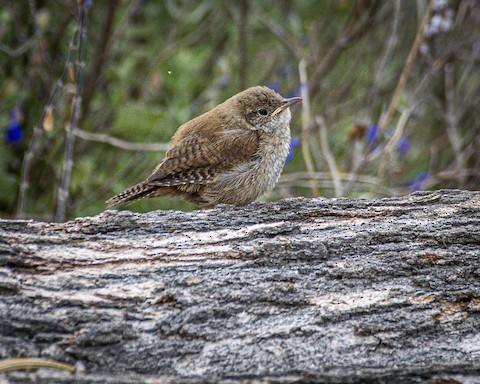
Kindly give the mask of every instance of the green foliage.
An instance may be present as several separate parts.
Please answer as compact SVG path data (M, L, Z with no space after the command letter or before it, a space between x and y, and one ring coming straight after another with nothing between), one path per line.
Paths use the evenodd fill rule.
M426 0L407 4L374 0L353 2L344 0L291 2L271 0L236 2L186 0L157 2L124 0L116 2L93 1L88 9L81 116L78 128L93 134L100 134L134 143L167 143L180 125L211 108L242 89L242 84L276 86L284 96L300 95L299 62L305 61L310 114L303 121L301 106L293 109L292 136L308 136L302 147L295 148L293 160L287 165L278 187L263 198L269 200L298 195L367 197L408 193L414 183L417 188L479 188L478 121L480 76L477 47L480 10L472 5L459 14L459 4L447 4L429 16L428 31L396 101L393 96L426 8ZM8 1L0 9L1 38L0 64L4 72L0 86L0 126L5 128L0 150L0 216L15 217L22 177L21 168L36 126L65 67L70 48L75 46L77 2L48 0L40 3ZM74 144L73 167L67 216L72 218L101 212L108 197L145 178L163 156L162 152L128 151L100 141L87 141L77 136ZM37 150L33 153L25 204L24 216L53 220L65 156L65 129L71 116L74 91L78 78L69 80L67 75L52 106L53 129L47 133L41 126ZM143 212L155 209L193 209L193 205L171 198L140 201L128 208ZM329 146L337 171L332 170L321 148L319 118L325 121ZM370 146L367 138L381 122L387 108L393 101L395 109L389 121ZM8 139L5 133L13 125L20 125L25 139L13 143L14 129ZM401 129L399 137L407 143L405 153L389 143ZM333 180L335 171L341 180L343 191L335 190ZM304 153L310 153L314 169L307 169ZM430 19L435 15L444 23L437 27ZM18 118L12 123L10 116L12 110L19 111ZM460 18L449 26L451 13ZM240 39L246 39L245 51L241 51ZM406 110L410 113L402 127L402 117ZM418 182L417 177L427 174L426 181ZM241 4L248 5L243 19ZM240 35L244 23L245 36Z

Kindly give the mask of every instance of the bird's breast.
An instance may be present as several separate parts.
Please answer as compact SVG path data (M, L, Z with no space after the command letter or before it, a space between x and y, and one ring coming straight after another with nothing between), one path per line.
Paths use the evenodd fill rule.
M248 204L267 191L272 189L278 180L283 169L289 149L290 139L290 132L288 128L282 135L262 135L257 152L253 160L248 161L239 164L229 171L220 174L212 184L208 185L205 191L204 198L212 203L212 205L223 203L227 204L244 205Z
M259 194L261 194L273 188L278 180L285 164L286 158L288 154L290 142L290 131L288 135L268 137L268 140L264 140L260 144L256 161L252 166L252 173L254 174L254 178L253 182L256 182L262 190Z

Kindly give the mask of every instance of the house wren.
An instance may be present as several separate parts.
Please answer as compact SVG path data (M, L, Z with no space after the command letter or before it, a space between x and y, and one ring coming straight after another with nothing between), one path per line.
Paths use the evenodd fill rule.
M219 204L247 205L259 196L274 187L283 168L289 150L291 113L289 107L302 100L297 97L286 99L267 87L257 86L242 91L211 110L182 125L173 136L171 149L167 151L164 158L147 179L129 188L107 201L108 206L132 202L144 197L177 196L203 207L212 207Z

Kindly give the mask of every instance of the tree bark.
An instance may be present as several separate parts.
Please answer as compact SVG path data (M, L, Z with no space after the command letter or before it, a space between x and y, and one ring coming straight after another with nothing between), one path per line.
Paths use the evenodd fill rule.
M480 192L444 190L418 193L403 197L371 200L294 198L273 203L255 203L243 208L227 206L193 212L161 211L139 214L128 211L111 211L61 224L21 220L0 220L0 358L41 357L83 367L77 374L45 368L34 371L13 371L0 375L0 383L50 383L229 382L413 382L476 382L480 381Z

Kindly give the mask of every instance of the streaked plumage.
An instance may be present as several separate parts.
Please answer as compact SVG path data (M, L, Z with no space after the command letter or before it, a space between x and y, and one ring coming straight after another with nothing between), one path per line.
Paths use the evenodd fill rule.
M145 181L131 187L107 201L109 206L132 202L145 197L155 197L167 195L178 196L203 207L212 207L221 203L240 205L246 205L268 190L273 188L281 173L288 151L290 139L290 112L288 107L299 101L299 98L285 99L267 87L257 86L248 89L232 97L208 112L182 125L173 137L171 149L167 151L164 158Z

